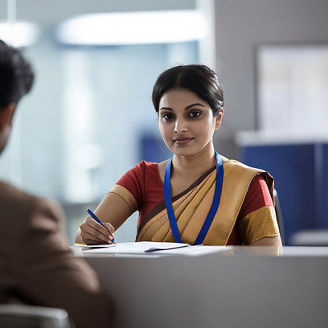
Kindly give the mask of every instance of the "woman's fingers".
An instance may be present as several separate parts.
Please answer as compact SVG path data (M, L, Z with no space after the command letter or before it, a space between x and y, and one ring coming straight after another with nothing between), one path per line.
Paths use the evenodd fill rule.
M111 239L114 240L115 236L114 234L115 230L113 226L112 227L111 223L104 223L105 226L110 233Z
M89 233L85 233L82 238L83 242L88 245L95 244L102 244L107 243L105 244L109 243L108 244L110 243L102 240L96 239L97 238L93 235Z
M85 221L80 227L82 240L87 244L93 244L106 243L111 244L114 237L114 231L113 227L109 224L111 226L105 227L103 226L90 217L88 217Z

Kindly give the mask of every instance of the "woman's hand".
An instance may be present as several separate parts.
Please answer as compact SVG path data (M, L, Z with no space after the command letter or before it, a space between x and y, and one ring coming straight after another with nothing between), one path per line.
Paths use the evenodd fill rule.
M87 217L84 222L80 226L80 235L83 243L88 244L110 244L114 243L114 233L115 229L113 227L110 223L102 223L105 225L103 226L96 221L92 218L91 217Z
M111 244L113 243L115 229L117 230L133 212L130 207L121 197L114 193L109 192L97 207L95 213L103 222L106 228L90 217L89 217L81 224L76 236L75 241L77 243L94 244L98 244L102 243ZM111 224L103 221L109 221L109 217ZM104 217L107 220L103 220Z

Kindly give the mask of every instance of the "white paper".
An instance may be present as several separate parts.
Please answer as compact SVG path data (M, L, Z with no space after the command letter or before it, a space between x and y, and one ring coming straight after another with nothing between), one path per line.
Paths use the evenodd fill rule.
M100 247L99 248L89 249L83 248L84 252L91 253L110 253L135 254L154 253L149 251L153 249L157 249L166 250L172 248L190 246L187 244L176 243L162 242L148 242L140 242L122 243L112 244L111 247L104 248Z
M231 249L231 247L223 246L201 246L203 245L192 246L188 244L179 243L161 242L148 242L143 242L121 243L109 245L113 247L105 247L97 248L83 249L84 254L94 253L101 254L140 254L147 255L145 254L154 255L180 255L197 256L209 254L217 252L223 252ZM155 251L149 251L155 249L159 249Z
M214 253L230 251L233 248L230 246L213 246L195 245L197 246L192 246L184 248L175 249L156 252L154 253L158 254L162 253L166 255L170 254L175 255L197 256L205 255Z

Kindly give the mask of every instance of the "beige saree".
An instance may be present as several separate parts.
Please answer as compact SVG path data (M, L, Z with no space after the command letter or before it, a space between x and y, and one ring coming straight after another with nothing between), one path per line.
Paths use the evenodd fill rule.
M226 245L234 227L240 210L250 185L253 179L257 175L262 174L266 181L272 197L273 187L273 179L269 174L261 170L249 167L237 161L224 159L224 179L220 205L203 243L205 245ZM182 241L190 244L194 243L203 224L212 203L215 185L216 170L213 170L206 176L178 196L177 199L173 198L173 207ZM245 243L249 244L261 238L279 236L279 230L276 219L275 212L273 207L263 207L250 216L242 219L245 220L240 223L241 234ZM162 206L156 206L157 212L152 211L151 215L146 222L139 230L136 241L164 241L175 242L168 219L164 200Z

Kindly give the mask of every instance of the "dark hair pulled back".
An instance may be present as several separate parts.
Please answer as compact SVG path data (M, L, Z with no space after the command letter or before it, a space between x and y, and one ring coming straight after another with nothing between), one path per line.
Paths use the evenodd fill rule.
M159 110L159 103L162 96L168 91L174 89L186 89L196 94L201 99L207 102L211 108L214 116L217 116L224 104L223 89L218 80L216 73L211 69L205 65L195 64L190 65L181 65L173 67L160 74L153 88L152 97L152 102L157 113Z

